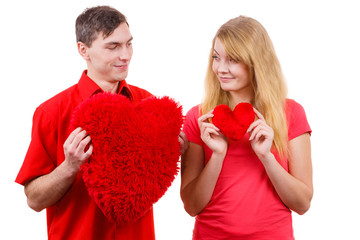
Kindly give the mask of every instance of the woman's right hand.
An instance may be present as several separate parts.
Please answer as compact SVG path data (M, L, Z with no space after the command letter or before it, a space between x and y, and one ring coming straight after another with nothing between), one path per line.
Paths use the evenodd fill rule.
M198 122L201 134L201 138L204 143L214 152L212 153L226 153L228 145L226 136L220 132L220 129L218 128L213 124L208 121L208 119L213 117L213 110L205 114L198 118Z

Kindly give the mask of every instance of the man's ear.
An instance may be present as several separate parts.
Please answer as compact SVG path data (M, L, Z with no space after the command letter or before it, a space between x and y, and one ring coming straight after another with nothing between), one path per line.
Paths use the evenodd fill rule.
M87 60L91 59L89 57L88 49L89 49L87 45L82 42L77 42L78 51L80 55L81 55L83 59Z

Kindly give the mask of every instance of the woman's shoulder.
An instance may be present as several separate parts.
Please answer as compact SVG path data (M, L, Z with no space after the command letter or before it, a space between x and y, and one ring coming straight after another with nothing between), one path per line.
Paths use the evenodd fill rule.
M197 118L199 117L200 109L200 104L199 104L197 105L196 105L192 107L188 110L186 115L189 116L193 116Z
M288 125L289 134L289 138L290 140L297 136L298 136L306 132L307 132L311 133L311 129L307 119L305 111L302 105L294 100L292 99L287 99L286 102L286 114Z
M184 129L191 126L195 128L199 127L197 122L199 117L200 105L197 105L192 107L187 111L187 113L185 117L184 125Z
M302 105L293 99L288 99L290 98L286 99L286 103L285 110L287 114L291 114L300 112L304 112L304 109Z
M301 104L300 104L296 101L294 99L288 98L286 100L286 104L290 106L300 105L301 107Z

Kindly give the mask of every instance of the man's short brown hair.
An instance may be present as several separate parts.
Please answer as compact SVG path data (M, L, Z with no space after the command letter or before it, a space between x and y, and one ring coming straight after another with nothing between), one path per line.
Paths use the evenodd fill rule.
M84 12L79 15L76 20L76 38L77 42L81 42L90 47L93 41L97 38L98 34L102 33L104 38L105 38L112 34L115 29L122 23L126 23L128 25L126 18L122 13L115 9L111 7L107 6L99 6L95 7L84 9Z

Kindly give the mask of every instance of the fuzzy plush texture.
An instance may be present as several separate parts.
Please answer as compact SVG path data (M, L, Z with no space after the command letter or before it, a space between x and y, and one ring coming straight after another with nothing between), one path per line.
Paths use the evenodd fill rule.
M135 221L143 216L165 193L177 174L180 152L180 146L178 138L183 121L182 106L168 97L157 98L153 97L144 100L134 106L125 96L106 93L100 93L82 103L73 113L71 125L73 130L79 126L86 130L91 137L93 145L93 152L87 163L81 166L82 175L89 194L108 219L119 224Z
M220 130L229 140L236 141L240 140L244 135L251 124L255 119L255 113L251 104L247 103L239 103L233 111L226 105L219 105L214 108L213 112L214 116L212 120L214 125L218 127Z

